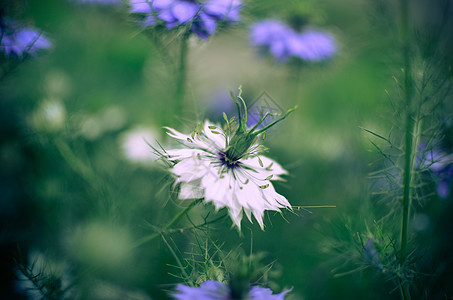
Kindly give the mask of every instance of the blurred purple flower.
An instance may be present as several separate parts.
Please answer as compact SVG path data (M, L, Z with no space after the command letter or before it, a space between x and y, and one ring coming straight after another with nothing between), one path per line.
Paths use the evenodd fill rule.
M199 288L194 287L190 287L180 284L177 285L176 289L176 293L172 295L176 298L174 299L183 300L193 299L206 300L225 300L229 299L229 290L228 286L221 282L215 281L207 281L203 282Z
M187 23L192 20L200 9L200 5L197 1L193 0L154 0L152 4L152 8L157 12L158 16L161 20L165 21L167 28L172 28L181 24Z
M27 53L33 55L38 51L44 49L50 48L51 44L49 40L45 38L43 34L35 30L27 28L20 28L16 23L12 22L5 22L1 21L0 30L0 51L5 53L9 56L15 56L20 57Z
M230 24L239 20L239 14L242 2L238 0L210 0L204 4L199 14L195 19L192 25L191 30L201 38L206 40L210 35L214 34L217 26L217 22L223 21L228 24Z
M293 43L290 44L291 50L291 54L302 59L306 61L317 61L326 60L332 58L336 51L335 41L332 35L326 32L320 32L309 29L299 34L297 34L296 39Z
M120 0L77 0L78 2L85 3L89 3L106 4L119 4L123 2Z
M253 300L261 300L259 299L266 300L284 300L285 295L291 290L287 290L279 294L273 294L272 290L268 288L264 288L257 286L252 286L249 292L248 299Z
M204 4L204 12L208 15L218 20L224 20L229 23L239 20L239 16L240 8L242 4L240 0L211 0Z
M172 295L178 300L187 300L191 299L204 300L228 300L232 299L230 295L230 291L229 287L225 284L221 282L215 281L207 281L203 282L199 288L193 287L189 287L181 284L177 285L176 292ZM279 294L274 295L270 289L257 286L253 286L250 290L246 299L249 300L283 300L285 296L289 291L289 290L283 292Z
M151 1L145 0L130 0L131 11L132 13L136 13L151 14L152 12L151 5Z
M380 269L384 268L383 267L379 259L379 254L376 250L374 246L374 242L373 238L370 238L365 245L363 250L364 250L363 254L365 259Z
M253 24L251 30L251 41L252 45L257 46L270 53L278 60L282 62L286 61L291 57L297 57L306 61L319 61L331 58L336 53L336 46L335 41L332 35L325 32L315 31L311 29L306 30L301 33L298 33L279 21L275 20L267 20Z
M280 61L285 61L291 56L290 51L291 46L290 45L295 39L295 34L290 28L279 21L275 20L266 20L252 25L251 36L251 44L260 47L266 51L270 52L274 57Z
M426 150L426 145L421 143L420 147L420 152L417 156L417 164L420 169L428 168L438 180L436 189L438 196L442 199L446 199L450 195L451 187L453 180L453 154L448 154L441 150L437 149Z
M145 26L150 26L156 23L155 17L165 22L167 28L170 29L183 24L191 23L191 31L198 35L201 39L206 39L211 35L215 33L218 21L223 21L230 23L239 20L239 11L242 4L240 0L211 0L207 2L201 3L195 0L130 0L131 12L143 14L147 17L142 24Z
M143 14L145 15L145 19L140 22L139 24L143 26L151 26L155 24L156 23L153 11L151 4L152 0L130 0L131 9L131 13Z

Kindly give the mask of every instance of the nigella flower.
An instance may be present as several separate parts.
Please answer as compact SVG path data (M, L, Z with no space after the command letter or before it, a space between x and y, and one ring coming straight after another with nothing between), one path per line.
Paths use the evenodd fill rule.
M152 4L152 8L157 12L158 16L161 20L165 21L167 28L172 28L178 25L186 23L192 20L200 9L200 5L197 1L193 0L154 0Z
M422 150L421 154L417 154L417 165L421 168L429 168L433 175L438 179L437 186L437 193L440 198L445 199L450 195L451 186L453 181L453 155L445 153L444 151L439 149L435 149L424 151L426 147L424 144L420 144L420 149Z
M203 39L207 39L210 35L214 34L219 21L223 21L227 23L231 23L239 20L239 15L240 7L242 3L238 0L211 0L201 3L195 0L130 0L131 12L145 15L145 20L141 23L145 26L155 25L158 20L163 21L168 29L170 29L185 24L191 24L190 30Z
M27 53L33 55L38 51L44 49L50 48L51 44L49 40L41 33L33 29L27 28L21 28L16 22L0 20L0 51L6 53L6 55L20 57Z
M239 20L239 14L242 3L238 0L210 0L205 3L197 17L194 21L192 25L191 30L201 38L206 40L210 35L214 34L217 26L217 23L222 21L228 24L234 23Z
M240 0L209 0L204 6L204 12L208 15L219 20L225 20L229 22L239 21L239 14L240 8L242 4Z
M324 32L307 29L300 33L296 32L286 25L276 20L266 20L253 24L251 30L251 41L252 45L256 46L273 55L278 60L283 62L292 57L296 57L305 61L319 61L329 59L335 54L336 50L335 40L331 34Z
M121 2L121 0L77 0L78 2L85 3L102 4L120 4Z
M170 172L177 176L176 183L180 183L179 199L188 199L203 198L208 202L212 202L217 209L227 207L232 220L236 226L240 229L243 211L252 223L252 213L262 229L264 228L263 217L265 210L280 211L281 208L292 208L285 197L277 193L270 180L280 180L282 175L287 173L277 162L262 155L263 147L258 144L258 136L262 134L269 128L286 117L293 109L289 110L284 116L261 129L256 130L269 114L264 115L254 127L247 129L247 112L245 103L239 94L238 98L241 102L234 98L238 111L238 126L233 119L228 120L225 114L226 126L225 131L208 121L199 125L193 133L188 135L183 134L171 128L167 128L170 136L183 142L186 147L185 149L175 149L167 151L168 159L176 163ZM241 103L245 111L241 117Z
M266 51L270 52L275 58L281 61L287 60L291 55L290 51L291 47L290 45L295 39L295 35L290 28L279 21L275 20L266 20L252 25L251 36L251 43L256 46L262 47Z
M317 61L326 60L332 58L336 51L336 47L334 38L330 33L312 30L313 29L308 29L303 32L296 35L296 39L291 45L291 54L296 57L298 57L306 61Z
M173 295L175 299L180 300L196 299L205 300L232 300L231 292L229 287L224 283L217 281L205 281L198 287L191 287L180 284L177 285L175 293ZM273 294L272 290L258 286L252 286L249 291L245 299L248 300L283 300L285 296L289 291L289 290L283 292L279 294Z
M375 242L373 238L370 238L364 246L364 250L363 254L365 259L369 262L373 264L380 269L384 268L383 267L379 259L379 254L375 248Z

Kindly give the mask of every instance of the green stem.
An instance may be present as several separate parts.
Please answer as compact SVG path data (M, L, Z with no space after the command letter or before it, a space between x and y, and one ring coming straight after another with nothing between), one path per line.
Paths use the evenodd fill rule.
M408 10L408 0L401 0L401 35L403 44L404 82L405 108L406 112L405 127L405 160L403 184L403 202L401 238L400 260L400 264L403 265L407 256L408 227L411 202L411 188L413 165L413 135L416 130L413 116L412 101L413 90L411 73L410 50L409 25ZM411 299L408 283L404 282L400 282L402 300L403 299Z
M188 283L189 281L190 286L192 286L192 285L189 279L190 279L189 275L187 273L185 268L182 264L179 258L176 253L168 242L163 234L161 234L161 237L164 242L169 250L176 261L181 272L185 278Z
M177 77L175 93L174 99L175 99L174 107L175 113L177 117L181 117L182 110L184 103L184 98L186 86L187 74L187 66L188 44L189 33L184 33L182 37L181 42L179 56L179 67L177 71Z
M54 141L56 147L60 154L66 162L72 169L76 173L89 185L95 190L100 190L100 187L98 183L100 179L97 176L90 167L87 166L72 150L67 143L62 140L58 138L55 138Z
M131 250L144 244L158 237L168 229L172 227L175 224L192 209L192 208L203 200L203 198L201 198L195 200L191 202L192 203L177 215L165 226L161 232L157 232L144 237L138 240L131 246Z
M401 278L399 278L400 290L401 298L404 299L411 299L410 295L409 286L406 284L402 282Z

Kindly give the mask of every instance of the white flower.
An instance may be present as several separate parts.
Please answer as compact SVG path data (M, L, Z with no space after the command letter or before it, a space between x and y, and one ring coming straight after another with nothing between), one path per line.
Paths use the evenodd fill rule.
M190 135L186 135L168 127L168 135L183 142L187 148L167 150L169 160L176 162L171 172L177 175L176 183L180 183L179 199L188 199L203 198L208 202L212 202L217 209L227 207L234 223L240 228L243 211L252 223L252 213L262 229L264 228L263 217L265 210L280 211L281 208L291 208L290 204L285 197L277 193L270 180L280 180L280 176L287 173L280 165L271 159L259 154L259 146L254 138L247 147L241 147L247 150L238 155L234 148L241 140L233 137L240 135L240 129L231 137L219 127L206 121L198 130ZM237 154L233 159L231 153Z

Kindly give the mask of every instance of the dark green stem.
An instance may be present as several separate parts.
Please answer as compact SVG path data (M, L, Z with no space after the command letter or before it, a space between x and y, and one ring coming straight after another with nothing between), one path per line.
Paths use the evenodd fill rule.
M408 11L408 0L401 0L401 30L403 59L405 107L406 116L405 121L405 160L403 184L403 202L400 257L400 264L403 265L407 256L408 227L411 202L411 188L413 165L413 136L415 128L412 105L412 99L413 91L411 71L410 52L409 24ZM408 283L404 282L400 283L402 299L411 299Z
M163 234L161 234L161 237L164 242L169 250L176 261L181 272L185 278L188 283L189 281L189 285L192 286L192 285L189 279L191 279L190 278L186 271L185 267L184 267L176 253L168 242Z
M177 77L174 100L175 98L174 107L174 112L177 117L181 117L182 110L184 103L184 99L186 87L187 73L187 66L188 44L188 40L189 36L188 33L184 33L182 37L181 42L179 56L179 64L177 72Z
M158 237L168 229L172 227L175 224L192 209L192 208L203 200L203 198L201 198L195 200L191 202L192 203L177 215L165 226L161 232L157 232L144 237L135 242L132 246L131 249L133 249L142 245Z

